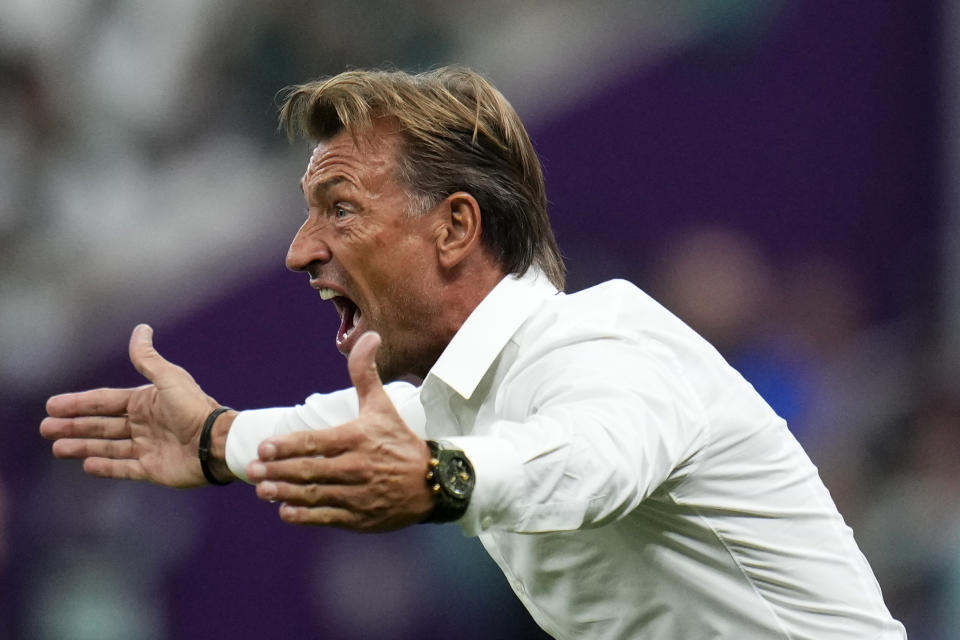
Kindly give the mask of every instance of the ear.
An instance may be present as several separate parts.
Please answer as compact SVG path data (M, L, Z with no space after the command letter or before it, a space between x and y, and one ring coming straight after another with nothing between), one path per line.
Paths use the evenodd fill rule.
M482 225L480 208L475 198L467 192L455 192L446 198L442 204L443 221L436 239L439 262L443 267L449 269L456 266L472 253L479 250Z

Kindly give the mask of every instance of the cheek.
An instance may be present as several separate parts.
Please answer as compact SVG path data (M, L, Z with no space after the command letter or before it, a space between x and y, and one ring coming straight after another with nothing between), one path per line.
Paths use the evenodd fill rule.
M381 333L388 334L394 331L398 334L420 324L419 318L425 306L418 293L416 285L420 276L415 270L409 270L401 266L392 265L391 269L382 275L378 283L371 282L373 294L370 309L372 322Z

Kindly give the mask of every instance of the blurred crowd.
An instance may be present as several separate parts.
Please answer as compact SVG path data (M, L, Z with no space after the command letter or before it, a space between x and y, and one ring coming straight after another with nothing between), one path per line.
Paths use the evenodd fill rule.
M679 50L694 39L771 19L773 2L610 2L605 13L576 2L407 3L287 0L115 1L0 0L0 399L34 402L99 366L138 317L185 317L197 305L277 262L303 208L294 183L303 162L275 132L275 96L282 86L351 66L391 64L408 70L461 60L489 73L535 128L601 77L610 60L629 52L633 68ZM960 400L960 391L934 339L932 301L879 313L851 263L824 256L776 257L748 230L704 222L664 239L662 252L636 264L635 280L715 344L785 419L812 457L875 570L889 606L915 640L949 639L960 622ZM73 465L51 462L38 446L17 444L37 437L33 423L17 426L9 452L30 451L31 488L0 468L0 595L1 627L31 638L171 638L161 593L203 536L205 498L90 480ZM390 582L415 569L413 558L442 533L428 538L367 541L369 555L320 554L312 578L317 597L345 600L333 623L382 638L419 604ZM505 587L475 547L456 547L437 562L469 569L468 589L487 593L488 605L504 606ZM593 281L610 276L587 266L576 280ZM379 576L368 592L356 582L359 574ZM337 537L330 548L354 548Z
M960 620L957 586L960 574L960 507L955 498L960 488L960 390L951 375L952 363L942 360L931 340L929 309L917 308L876 322L850 266L816 257L785 265L765 254L759 242L739 230L713 226L688 230L666 249L653 269L652 282L665 304L707 337L784 418L812 458L875 571L890 609L905 623L911 638L950 638Z

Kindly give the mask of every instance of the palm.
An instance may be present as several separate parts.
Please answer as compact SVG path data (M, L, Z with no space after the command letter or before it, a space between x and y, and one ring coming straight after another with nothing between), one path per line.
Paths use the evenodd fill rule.
M205 417L217 404L204 393L185 370L176 367L179 380L174 384L163 387L153 384L138 388L131 395L128 404L127 418L132 444L132 457L139 462L146 480L167 486L180 487L198 486L205 483L199 465L197 454L199 428Z
M197 384L186 370L165 361L153 347L151 330L142 324L133 331L130 343L130 358L135 366L152 384L130 389L100 389L52 397L47 404L49 416L41 423L41 434L54 440L53 453L59 457L84 459L84 471L96 476L142 480L173 487L191 487L206 483L197 456L199 434L205 418L218 405Z

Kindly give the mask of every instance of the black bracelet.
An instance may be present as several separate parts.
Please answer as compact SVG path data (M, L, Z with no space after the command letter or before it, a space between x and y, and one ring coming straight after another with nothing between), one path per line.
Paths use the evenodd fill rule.
M198 455L202 472L208 483L215 485L224 485L228 484L233 480L223 481L216 478L209 467L210 453L210 443L213 426L217 418L223 413L230 410L230 407L221 406L211 412L206 419L201 430L198 449Z

